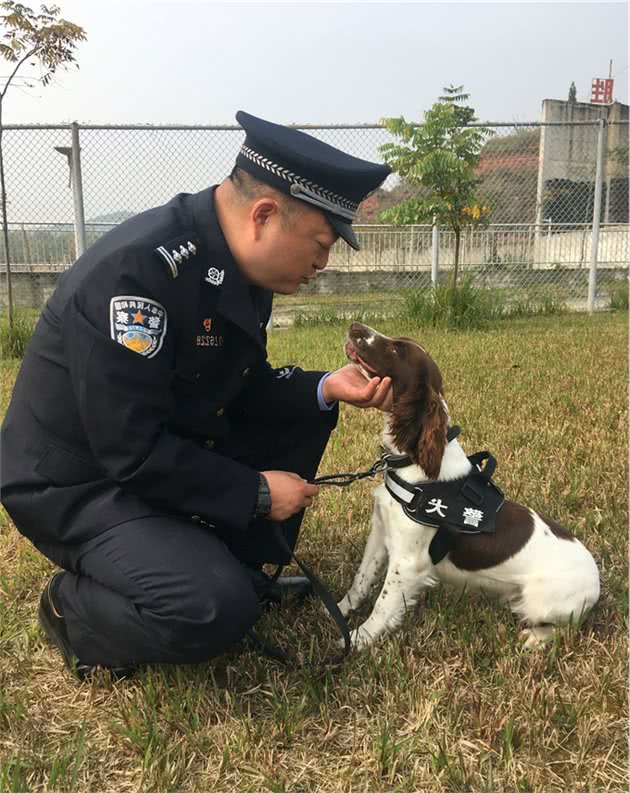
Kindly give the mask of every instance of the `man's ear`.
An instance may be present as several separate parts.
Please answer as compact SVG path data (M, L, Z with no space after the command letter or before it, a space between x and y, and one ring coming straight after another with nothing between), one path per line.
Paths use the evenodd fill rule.
M392 412L391 433L397 448L410 456L415 463L421 466L429 479L438 478L445 446L448 420L443 401L438 393L430 386L423 384L418 392L405 394L398 399L394 394L394 406Z
M272 197L262 197L253 204L250 211L250 216L254 226L254 231L255 239L259 239L265 227L273 216L279 212L279 208L277 203Z

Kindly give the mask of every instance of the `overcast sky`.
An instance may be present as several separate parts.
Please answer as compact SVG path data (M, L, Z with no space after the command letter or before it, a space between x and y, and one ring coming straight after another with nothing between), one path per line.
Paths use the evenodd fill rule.
M381 117L399 115L418 121L447 84L464 84L480 119L499 121L539 120L543 98L566 98L572 79L576 83L578 100L589 101L592 77L606 77L612 57L616 100L628 102L628 5L624 2L487 2L368 3L364 2L165 2L145 1L57 0L64 17L85 27L88 38L78 49L79 70L60 73L51 87L11 91L5 106L5 123L38 123L76 120L95 123L233 123L235 110L242 109L279 122L332 123L377 122ZM0 74L8 74L7 64L1 61Z

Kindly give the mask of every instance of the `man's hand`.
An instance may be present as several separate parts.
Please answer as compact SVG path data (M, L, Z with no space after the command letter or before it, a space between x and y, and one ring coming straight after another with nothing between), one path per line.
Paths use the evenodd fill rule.
M272 505L269 519L276 521L284 521L302 509L311 505L319 490L317 486L310 484L294 472L274 471L261 471L267 480L271 495Z
M392 408L392 390L390 377L374 377L367 381L362 373L351 363L330 374L324 382L322 389L322 396L326 402L342 401L360 408L368 408L373 407L389 412Z

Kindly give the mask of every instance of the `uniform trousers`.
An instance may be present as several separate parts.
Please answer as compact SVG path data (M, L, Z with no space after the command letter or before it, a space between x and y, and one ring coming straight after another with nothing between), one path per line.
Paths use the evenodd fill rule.
M54 604L63 615L72 648L82 663L109 666L128 666L163 663L197 663L222 653L245 635L263 613L247 567L260 568L264 562L286 562L285 554L276 546L269 520L255 519L243 533L193 521L185 517L164 515L136 519L116 526L83 543L60 545L36 543L38 550L69 573L60 578ZM295 472L307 479L313 479L337 417L337 409L307 423L238 423L228 440L230 456L258 470L282 470ZM303 510L281 526L291 548L295 545L303 515Z

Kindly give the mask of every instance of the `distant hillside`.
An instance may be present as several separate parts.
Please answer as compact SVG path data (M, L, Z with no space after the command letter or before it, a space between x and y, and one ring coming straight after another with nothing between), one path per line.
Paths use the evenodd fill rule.
M136 213L126 210L119 210L114 212L97 216L86 221L89 223L119 223L131 217Z

